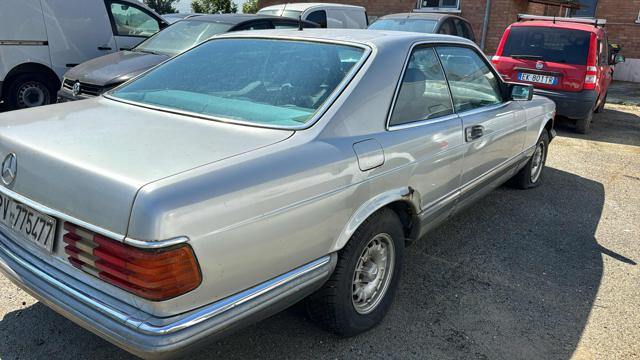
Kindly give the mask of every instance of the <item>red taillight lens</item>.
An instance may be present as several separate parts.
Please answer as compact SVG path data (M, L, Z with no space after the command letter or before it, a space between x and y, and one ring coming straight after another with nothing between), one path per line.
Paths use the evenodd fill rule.
M598 81L597 53L597 37L593 34L591 34L590 46L589 53L587 59L587 69L583 86L583 89L587 90L591 90L595 89Z
M188 292L196 288L201 283L201 274L194 254L191 248L185 244L166 249L144 250L127 245L107 238L90 231L67 222L63 225L67 233L62 237L66 244L65 251L69 255L68 260L74 266L111 284L144 298L157 301L170 299Z

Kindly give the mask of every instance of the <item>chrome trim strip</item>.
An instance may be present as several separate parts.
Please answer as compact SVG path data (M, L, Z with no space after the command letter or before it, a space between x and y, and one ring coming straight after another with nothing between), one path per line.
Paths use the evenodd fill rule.
M181 319L163 326L158 326L148 323L148 319L144 320L139 320L68 285L62 282L25 260L14 254L0 243L0 251L21 267L37 276L51 286L63 292L87 306L120 323L143 333L155 336L160 336L170 334L194 326L265 294L306 274L330 263L331 255L325 256L261 284L204 307Z
M261 35L259 36L243 34L232 34L234 35L214 36L208 40L194 46L175 56L168 59L154 67L142 73L113 89L101 95L110 100L153 110L174 114L193 117L220 122L262 128L294 131L307 129L314 125L329 109L351 83L374 51L369 45L348 41L332 40L328 40L320 38L313 38L289 36L273 36ZM320 43L355 47L363 50L363 54L359 61L355 64L321 106L317 109L309 120L299 126L279 126L264 124L248 121L219 117L144 103L123 99L111 94L116 90L144 76L149 72L156 68L161 66L186 52L215 40L224 40L226 39L255 39L278 40Z
M459 118L457 114L455 113L436 118L412 122L396 125L391 125L387 127L387 131L393 131L405 129L438 123L457 119Z
M71 222L86 229L113 239L121 241L126 237L124 235L99 227L86 222L40 204L30 199L4 187L0 187L0 193L26 205L40 212L59 219L63 221Z
M331 256L325 256L292 271L249 289L205 307L186 317L173 323L163 326L155 326L145 322L141 323L137 329L144 333L155 336L168 334L194 326L222 313L230 310L269 292L306 274L330 263Z
M169 239L156 241L139 240L127 237L122 241L126 244L139 248L144 249L156 249L161 248L168 247L189 242L189 238L184 236Z
M48 45L48 41L28 40L0 40L0 45L17 46L46 46Z

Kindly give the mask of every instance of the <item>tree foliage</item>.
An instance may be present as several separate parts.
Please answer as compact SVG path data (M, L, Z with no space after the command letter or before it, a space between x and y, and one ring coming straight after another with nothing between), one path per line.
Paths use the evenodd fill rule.
M144 0L145 4L160 14L164 14L175 13L177 12L176 8L173 5L179 0Z
M236 13L238 9L236 4L230 0L193 0L191 4L192 11L195 13L204 13L208 14L227 13Z
M249 0L242 5L242 9L243 13L250 14L256 14L259 9L258 4L258 0Z

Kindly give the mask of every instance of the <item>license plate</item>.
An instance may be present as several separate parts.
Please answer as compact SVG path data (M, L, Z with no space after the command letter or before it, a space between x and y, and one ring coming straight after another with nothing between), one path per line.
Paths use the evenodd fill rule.
M558 81L558 78L553 76L549 76L536 74L524 73L519 73L518 79L521 81L524 81L544 84L551 85L556 85Z
M53 248L56 229L56 219L41 213L0 193L0 224L14 232L21 238L31 242L44 249L51 252Z

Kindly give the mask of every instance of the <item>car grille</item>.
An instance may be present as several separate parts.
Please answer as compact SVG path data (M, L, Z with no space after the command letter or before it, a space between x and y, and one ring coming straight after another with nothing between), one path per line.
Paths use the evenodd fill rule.
M88 83L80 82L80 92L77 94L80 95L97 96L101 94L105 91L109 89L105 87ZM64 88L73 91L73 87L76 81L68 79L65 79L63 85Z

